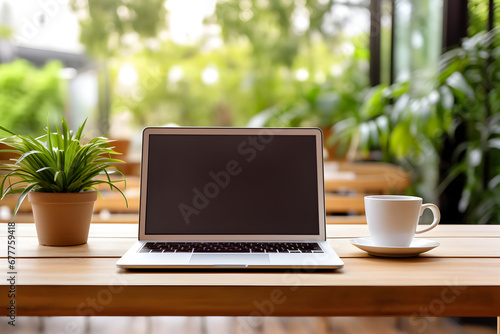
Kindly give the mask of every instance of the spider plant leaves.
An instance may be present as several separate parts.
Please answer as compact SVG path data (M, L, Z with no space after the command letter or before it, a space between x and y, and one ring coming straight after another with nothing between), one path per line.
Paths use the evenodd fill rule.
M16 214L19 209L20 206L24 199L28 194L31 190L37 186L37 183L32 183L28 185L27 185L21 193L21 194L17 202L16 206L14 210L14 215Z
M83 143L84 136L83 132L86 120L80 126L75 134L70 130L66 120L62 117L62 127L56 126L55 132L51 132L50 124L48 123L43 136L36 138L15 133L0 126L0 129L12 135L11 137L1 139L0 142L8 145L13 149L7 150L20 155L13 164L5 164L0 166L0 170L8 172L3 178L0 189L2 196L14 193L21 193L14 214L17 210L29 191L74 193L93 189L96 184L107 184L111 189L118 190L128 203L124 194L114 183L126 180L120 171L120 179L114 180L109 176L114 172L106 170L114 168L116 164L123 163L121 160L112 158L111 155L117 154L110 145L113 141L103 137L92 138L88 143ZM102 181L95 178L101 175L106 176Z
M28 156L32 154L37 154L42 152L34 150L32 151L30 151L25 153L18 158L16 162L16 165L18 165Z
M15 185L20 184L25 182L25 180L20 180L22 181L15 182L10 184L3 190L1 198L3 199L6 195L15 193L22 192L23 189L15 188L14 187Z

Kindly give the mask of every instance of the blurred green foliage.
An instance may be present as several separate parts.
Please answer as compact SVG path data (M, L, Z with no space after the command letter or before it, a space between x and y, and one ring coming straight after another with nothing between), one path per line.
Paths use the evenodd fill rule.
M468 35L472 36L482 31L488 30L488 26L489 0L468 0L469 25L468 30ZM494 0L494 26L497 26L500 21L500 0Z
M479 223L500 222L500 81L500 30L493 30L488 33L481 32L463 42L462 46L446 53L441 57L439 75L436 80L418 80L418 72L411 81L400 82L390 86L382 85L372 88L361 107L359 117L352 117L336 124L336 139L360 146L362 150L369 151L376 148L381 150L385 161L400 162L404 159L415 167L422 166L421 161L430 149L434 155L439 157L446 137L453 142L456 130L460 125L465 131L465 139L456 147L453 163L438 190L443 192L451 181L459 175L464 175L466 182L458 209L466 214L465 221ZM420 170L420 173L428 173L428 170Z
M247 39L252 48L254 57L260 65L265 64L273 66L281 64L289 68L293 67L295 58L299 53L313 44L315 39L322 37L322 42L331 47L339 46L345 39L340 25L338 34L327 34L322 27L325 15L329 12L334 4L333 0L325 1L312 0L304 1L303 7L297 2L278 0L245 0L243 1L221 1L217 4L216 11L217 22L221 23L224 40L231 43L238 42L243 37ZM298 30L292 23L296 9L307 10L309 18L309 24L307 28Z
M336 123L350 117L356 117L361 106L363 99L367 92L368 82L367 76L359 75L363 63L367 61L364 57L360 58L354 56L349 62L344 64L342 76L331 79L322 84L313 84L298 93L299 95L288 101L285 100L264 110L256 115L250 120L249 125L257 127L266 126L289 126L293 127L304 126L318 126L324 128L330 127Z
M40 134L47 122L48 115L55 118L61 117L63 108L63 89L59 75L62 63L55 61L47 63L43 68L36 68L27 61L23 60L17 60L10 63L6 63L0 64L0 123L3 127L8 128L17 133L36 136ZM6 135L4 132L0 135Z
M127 34L132 34L136 37L144 40L150 38L157 36L159 29L164 26L165 11L164 6L164 0L130 0L126 1L116 0L93 0L83 1L72 0L71 4L74 11L79 14L81 31L80 38L81 43L85 45L86 51L95 56L103 58L115 55L119 55L119 51L124 47L131 46L122 38Z
M5 25L1 24L0 25L0 39L8 39L12 38L13 34L13 32L11 28Z
M324 27L325 17L330 16L335 1L310 0L302 2L274 0L217 1L214 15L205 18L205 25L220 28L220 46L211 46L215 36L204 36L194 45L179 45L163 37L168 28L169 13L158 1L149 2L133 0L124 3L119 0L90 0L86 6L74 0L74 8L81 16L81 40L89 52L101 57L107 56L111 75L112 97L112 114L131 111L138 126L171 124L188 125L245 126L250 118L265 109L278 105L302 105L315 90L338 90L340 95L334 98L342 101L343 108L350 108L345 101L352 98L368 85L368 34L346 35L342 29L345 23L331 18L329 27ZM119 80L123 68L131 65L137 74L137 81L127 85ZM293 21L298 10L307 12L310 22L299 31ZM369 19L368 11L362 4L353 8ZM147 29L132 23L140 18L147 22ZM212 83L202 79L208 70L212 76ZM323 123L331 116L320 116L318 122ZM135 43L125 43L132 35Z

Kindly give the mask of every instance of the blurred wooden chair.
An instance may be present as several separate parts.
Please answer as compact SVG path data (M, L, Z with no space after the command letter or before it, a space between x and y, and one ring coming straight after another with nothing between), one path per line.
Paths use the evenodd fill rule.
M411 185L411 178L409 173L401 167L386 163L378 162L359 162L355 163L343 162L335 162L329 161L325 163L325 208L327 215L327 223L332 224L361 224L366 223L366 219L364 215L364 196L374 194L402 194Z

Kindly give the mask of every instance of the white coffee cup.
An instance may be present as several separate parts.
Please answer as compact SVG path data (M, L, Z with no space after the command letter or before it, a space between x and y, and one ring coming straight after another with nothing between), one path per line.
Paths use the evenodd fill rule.
M434 204L422 204L422 198L410 196L388 195L376 195L372 196L364 196L366 217L371 237L375 245L379 246L394 247L408 247L411 243L416 233L419 234L430 230L437 226L440 220L440 212L438 207ZM427 208L433 212L434 219L432 224L421 230L417 231L417 227L420 217Z

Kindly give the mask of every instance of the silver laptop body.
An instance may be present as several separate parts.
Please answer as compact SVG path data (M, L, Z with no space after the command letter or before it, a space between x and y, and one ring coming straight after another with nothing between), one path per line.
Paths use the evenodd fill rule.
M326 221L324 204L323 143L321 130L314 128L217 128L151 127L143 131L141 174L141 193L138 240L117 262L117 267L135 269L159 268L176 269L220 268L317 269L331 269L343 267L343 262L326 241Z

